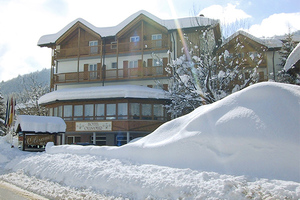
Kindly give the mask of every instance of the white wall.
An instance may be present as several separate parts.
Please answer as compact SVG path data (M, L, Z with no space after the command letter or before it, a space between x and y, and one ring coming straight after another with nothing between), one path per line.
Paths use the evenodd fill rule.
M266 51L267 59L267 66L268 74L268 78L273 80L274 79L273 74L273 58L274 56L274 60L275 76L278 72L278 71L282 70L282 68L279 64L281 63L280 58L280 56L278 52L275 52L273 55L273 51L268 51L267 53Z

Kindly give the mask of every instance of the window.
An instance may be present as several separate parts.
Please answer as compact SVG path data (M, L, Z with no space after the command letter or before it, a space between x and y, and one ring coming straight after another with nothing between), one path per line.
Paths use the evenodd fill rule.
M96 104L95 107L95 115L96 119L104 119L104 115L105 111L104 113L105 109L104 111L105 107L104 109L104 104Z
M138 61L130 61L129 64L129 68L138 68Z
M248 54L251 59L255 62L259 61L258 60L258 53L256 52L249 52Z
M112 69L117 69L117 62L112 62L112 67L111 65Z
M76 136L68 136L67 139L67 144L75 144L81 141L81 138Z
M49 116L54 116L53 113L53 108L50 108L49 111Z
M90 79L97 79L97 64L90 64L89 67L89 71Z
M140 104L138 103L130 103L130 117L133 119L139 119L140 117Z
M75 105L74 108L74 120L83 120L83 105Z
M102 135L98 136L97 134L96 138L95 142L96 140L96 145L101 145L99 146L103 145L106 145L106 135ZM94 140L93 136L91 136L91 142L95 141Z
M130 42L139 42L140 41L140 37L138 36L133 36L131 37L130 38Z
M90 54L97 54L98 52L98 41L96 40L94 41L89 41L90 50Z
M72 105L64 105L64 120L72 120Z
M153 66L162 66L163 64L162 63L162 59L153 59Z
M92 104L87 104L83 107L85 108L84 111L84 115L86 120L93 120L94 112L94 105Z
M56 107L52 110L55 110L53 112L53 116L56 116L57 118L58 114L58 108Z
M128 108L127 103L118 103L118 119L125 119L129 118L127 117L128 113Z
M153 35L152 36L152 40L154 40L154 46L157 47L161 47L162 45L162 34L155 34Z
M116 119L116 104L107 104L106 107L106 113L107 111L106 115L106 119Z
M115 41L116 42L111 42L111 49L117 49L117 42Z
M155 71L157 75L163 75L163 66L162 68L163 64L162 59L153 59L153 66L156 67L156 71Z
M152 36L152 40L161 40L162 38L162 34L153 34Z
M61 117L62 117L62 106L58 106L56 111L56 115L54 116Z
M164 113L164 109L162 104L154 104L153 107L153 111L154 119L157 120L163 120Z
M142 104L142 119L148 119L146 120L152 119L152 108L151 104Z

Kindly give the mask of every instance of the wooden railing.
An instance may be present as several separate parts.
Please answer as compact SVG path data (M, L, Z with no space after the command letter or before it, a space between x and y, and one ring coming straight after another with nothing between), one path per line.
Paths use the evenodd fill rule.
M62 73L58 73L53 75L54 81L53 79L54 84L64 83L79 82L94 82L106 80L122 80L136 78L159 77L163 77L168 76L163 72L165 71L163 66L156 66L154 67L130 68L126 69L128 73L124 73L125 69L112 69L101 71L103 70L97 71L76 72ZM104 77L103 75L104 72Z
M155 51L169 48L169 44L167 40L144 40L146 41L134 42L118 43L117 45L116 43L94 46L83 46L71 48L64 48L56 49L56 59L72 58L80 56L81 57L97 55L106 54L117 54L133 52L148 51Z

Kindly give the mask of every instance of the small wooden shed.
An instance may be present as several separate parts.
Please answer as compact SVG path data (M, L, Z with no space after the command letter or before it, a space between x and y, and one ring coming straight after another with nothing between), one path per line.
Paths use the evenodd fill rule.
M22 115L18 115L15 125L15 131L18 135L18 146L21 150L26 151L44 151L45 147L48 142L54 142L54 144L58 144L60 140L58 137L66 131L66 125L63 119L59 117L41 116Z

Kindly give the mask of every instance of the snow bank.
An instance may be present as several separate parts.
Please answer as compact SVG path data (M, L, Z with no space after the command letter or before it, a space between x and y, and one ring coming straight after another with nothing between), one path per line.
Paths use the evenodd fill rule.
M213 200L222 199L300 199L299 167L299 118L300 91L298 86L274 83L261 83L247 88L211 105L203 106L188 115L181 117L163 125L151 134L137 141L121 147L105 147L68 145L58 146L48 143L45 152L40 153L24 152L10 146L2 136L0 139L0 179L15 184L52 199L106 199L127 199L209 199ZM283 180L295 180L296 182Z
M210 105L202 106L187 115L164 124L151 134L136 142L120 147L101 147L61 146L55 146L47 149L48 154L64 153L97 155L111 158L126 159L139 163L160 165L179 168L187 168L236 175L246 175L252 177L300 181L300 153L300 126L299 122L300 116L300 86L268 82L256 84Z

